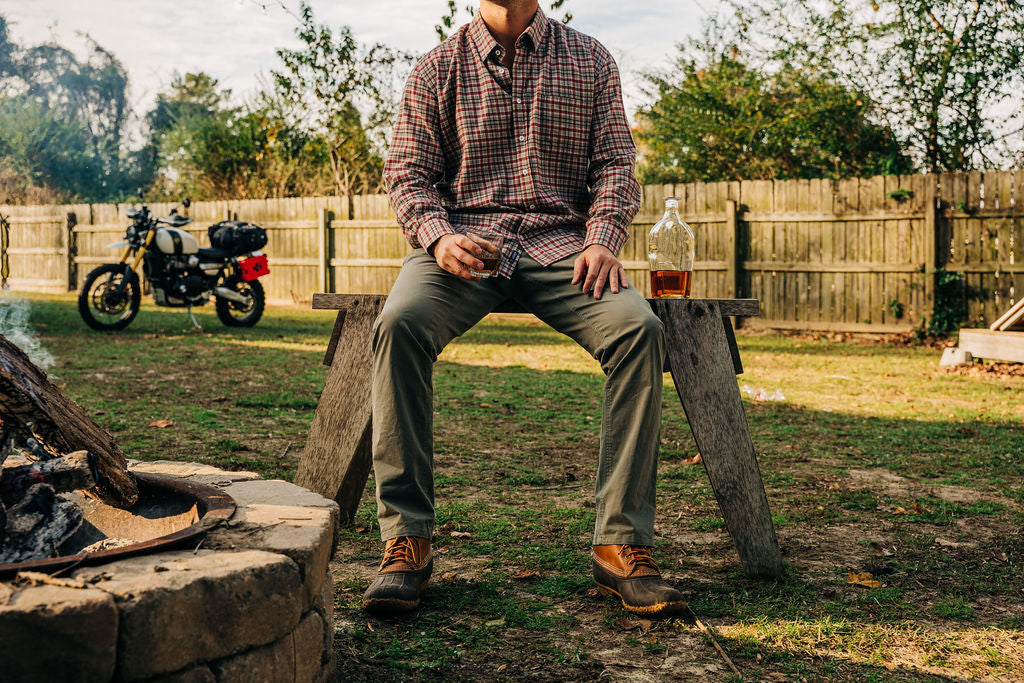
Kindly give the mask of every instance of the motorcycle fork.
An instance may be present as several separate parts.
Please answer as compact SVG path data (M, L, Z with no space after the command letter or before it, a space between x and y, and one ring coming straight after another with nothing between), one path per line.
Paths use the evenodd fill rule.
M131 253L131 247L126 247L122 254L119 263L126 265L126 268L123 274L122 280L115 291L118 295L122 294L127 285L129 274L137 269L145 254L155 235L155 231L150 231L143 246L139 248L131 264L127 265L127 261Z

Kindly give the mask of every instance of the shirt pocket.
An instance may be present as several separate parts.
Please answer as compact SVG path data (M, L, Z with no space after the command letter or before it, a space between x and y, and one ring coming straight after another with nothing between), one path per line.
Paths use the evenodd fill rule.
M589 142L593 113L593 87L583 83L580 76L573 74L559 74L546 82L539 93L537 105L538 117L540 125L539 150L544 170L565 177L585 176L589 151Z

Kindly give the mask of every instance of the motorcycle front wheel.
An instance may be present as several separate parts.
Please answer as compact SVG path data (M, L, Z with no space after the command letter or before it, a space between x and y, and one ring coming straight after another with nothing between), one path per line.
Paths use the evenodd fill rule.
M129 269L123 264L105 264L91 271L86 278L78 299L78 308L83 321L91 328L100 331L115 331L124 329L133 321L139 310L141 299L141 288L137 274Z
M235 274L225 280L222 286L249 299L248 303L243 303L230 300L217 296L215 306L218 317L225 326L234 327L252 327L260 320L264 310L265 302L264 290L258 280L244 281Z

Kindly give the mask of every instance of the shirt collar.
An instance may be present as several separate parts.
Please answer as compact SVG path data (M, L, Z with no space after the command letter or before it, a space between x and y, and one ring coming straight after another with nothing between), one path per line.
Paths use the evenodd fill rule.
M486 62L491 55L497 50L503 50L488 29L478 10L468 29L470 38L478 50L482 61ZM546 35L547 18L539 7L533 20L517 41L522 41L524 37L528 39L530 47L535 50L541 46Z

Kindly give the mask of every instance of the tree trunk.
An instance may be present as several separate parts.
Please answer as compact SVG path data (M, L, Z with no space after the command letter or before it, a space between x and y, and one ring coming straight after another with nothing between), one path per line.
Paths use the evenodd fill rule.
M134 478L128 473L126 458L110 434L92 420L80 406L67 398L23 352L0 335L0 418L3 430L15 438L16 443L25 443L39 455L57 457L80 450L86 450L93 457L97 473L97 486L90 490L109 504L127 507L138 499L138 491Z

